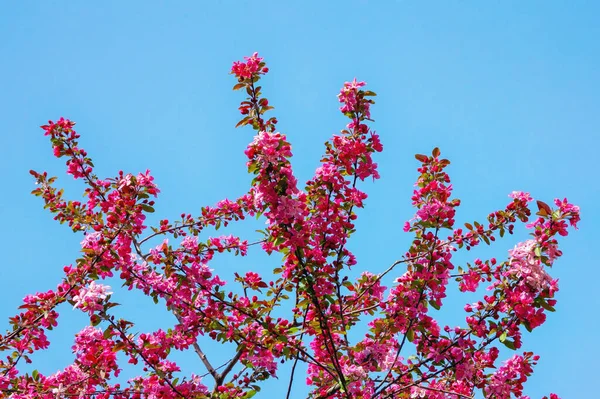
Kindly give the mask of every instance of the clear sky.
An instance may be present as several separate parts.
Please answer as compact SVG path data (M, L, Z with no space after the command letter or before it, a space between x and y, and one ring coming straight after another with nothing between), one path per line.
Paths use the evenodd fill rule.
M61 115L77 122L82 146L90 153L101 176L113 176L120 170L135 173L151 169L161 190L156 214L170 219L226 197L233 198L246 191L251 180L245 172L243 150L252 137L251 129L235 130L241 93L230 91L234 81L228 74L231 62L258 50L272 70L262 84L280 122L278 126L293 142L295 170L301 181L308 180L318 163L323 142L346 123L339 113L335 95L344 81L357 77L379 94L372 113L385 148L377 158L382 179L364 185L370 196L352 243L361 270L381 271L404 252L410 239L400 228L412 215L409 198L417 172L413 154L437 147L453 162L449 170L457 196L463 200L458 221L482 220L489 212L505 205L512 190L526 191L547 202L565 196L582 208L581 228L562 242L564 256L550 272L561 279L557 310L542 327L525 337L525 349L541 354L541 360L525 391L534 399L555 390L564 398L589 398L597 396L598 314L597 240L592 226L600 224L598 178L598 135L600 124L600 3L593 1L246 1L115 1L89 2L49 1L4 1L0 6L0 111L4 124L0 154L2 185L0 200L2 263L0 270L0 328L5 328L25 294L56 287L63 266L77 258L80 239L42 210L41 201L28 193L34 188L28 169L47 170L76 197L82 188L65 177L63 164L52 157L50 146L38 126ZM34 358L40 371L51 373L69 363L72 334L86 324L85 318L65 305L61 310L61 324L51 337L57 345ZM160 316L141 297L120 292L116 301L132 306L128 314L144 328L168 327L173 320ZM277 397L284 389L286 378L270 383L263 397ZM234 257L218 263L226 278L238 265ZM496 245L493 254L501 258L516 241L509 239ZM265 271L260 257L243 261L242 267ZM185 370L203 371L190 359L185 359ZM301 377L296 397L303 396ZM459 306L449 313L462 316ZM219 357L219 347L210 349Z

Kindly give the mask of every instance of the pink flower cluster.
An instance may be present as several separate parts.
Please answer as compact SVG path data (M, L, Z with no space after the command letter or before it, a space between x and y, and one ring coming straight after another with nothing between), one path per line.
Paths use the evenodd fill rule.
M344 104L340 109L343 113L348 113L355 114L353 113L363 112L366 118L370 118L370 102L366 101L363 101L359 98L360 88L365 86L366 82L359 82L355 79L351 82L346 82L338 95L339 102Z
M518 397L522 395L523 388L523 384L533 371L532 365L537 363L539 356L534 356L530 353L525 353L525 356L515 355L509 359L501 366L497 370L490 378L484 390L487 396L499 399L510 399L514 396Z
M510 267L505 275L517 278L521 284L526 284L532 289L539 292L552 286L553 280L545 270L541 260L534 254L538 243L534 240L528 240L518 244L513 250L509 251L511 257L509 261Z
M259 57L256 51L252 56L243 58L247 61L243 62L238 61L234 62L231 71L232 74L241 79L249 79L254 75L260 73L268 73L268 68L264 66L263 58Z
M83 287L79 290L78 294L73 297L74 304L73 308L79 308L84 311L92 314L96 311L102 310L103 306L102 302L107 299L108 296L112 294L110 285L97 284L93 280L87 287Z

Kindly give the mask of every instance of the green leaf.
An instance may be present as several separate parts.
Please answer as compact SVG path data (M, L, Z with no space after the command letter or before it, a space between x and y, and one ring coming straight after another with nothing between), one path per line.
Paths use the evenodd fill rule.
M154 213L154 208L146 204L141 204L141 208L146 212L150 213Z
M512 350L514 350L516 349L513 341L509 340L505 340L503 343L506 347Z
M414 338L414 331L411 329L409 329L406 334L406 336L409 342L413 342Z
M555 308L548 304L545 299L542 299L538 302L540 302L540 306L541 306L545 309L551 312L555 312Z
M101 323L101 318L97 315L92 315L90 319L92 326L96 326Z
M288 340L286 336L282 334L281 334L277 336L277 340L283 343L287 343Z
M499 338L500 342L504 343L506 341L507 337L507 333L505 330L500 336Z

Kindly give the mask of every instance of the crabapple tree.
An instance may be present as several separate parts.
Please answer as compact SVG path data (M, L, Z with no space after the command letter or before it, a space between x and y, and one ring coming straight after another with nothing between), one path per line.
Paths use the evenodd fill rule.
M269 70L257 53L233 64L234 88L247 96L238 107L242 117L237 126L248 126L257 133L244 151L251 180L248 192L174 219L163 219L155 226L145 226L146 215L152 212L159 190L149 171L137 174L120 172L111 178L97 176L90 156L80 145L74 122L63 118L42 126L56 157L65 160L67 173L84 183L83 200L68 199L46 172L31 172L38 186L33 192L56 219L83 237L80 256L64 269L64 278L49 290L28 295L0 340L0 397L25 398L249 398L260 391L262 381L277 377L292 398L298 363L303 363L311 398L404 398L453 399L482 397L492 399L524 398L523 387L539 357L533 353L520 351L524 334L542 325L556 304L557 281L546 272L562 254L557 241L579 222L579 208L564 200L555 200L553 208L523 192L511 192L504 208L493 211L482 220L457 227L454 218L461 201L452 197L448 164L436 147L429 155L417 155L418 175L411 201L417 212L403 227L413 240L406 252L380 274L361 269L347 245L368 195L361 188L361 181L380 178L374 158L383 148L379 137L372 129L371 108L375 94L359 81L345 82L338 96L342 112L349 120L347 126L325 143L323 155L313 177L301 188L290 163L293 149L285 134L277 132L277 118L268 116L273 108L263 94L260 80ZM50 374L22 370L32 353L50 347L46 332L60 325L59 312L69 305L89 316L89 324L74 336L71 365ZM155 331L140 332L132 320L116 316L112 289L106 284L108 278L119 279L129 290L138 290L174 316L174 324ZM274 269L237 273L227 280L210 266L212 259L225 251L243 257L260 250L283 258ZM498 240L522 222L532 233L506 255L454 265L453 253ZM444 304L448 289L481 294L480 285L488 288L478 301L464 305L464 323L459 328L443 325L434 317ZM262 218L267 225L255 238L212 234L215 228L222 228L251 216ZM169 354L185 350L197 357L197 372L185 376ZM217 365L205 350L206 341L231 346L233 355L225 364ZM126 381L116 380L124 367L139 367L139 375Z

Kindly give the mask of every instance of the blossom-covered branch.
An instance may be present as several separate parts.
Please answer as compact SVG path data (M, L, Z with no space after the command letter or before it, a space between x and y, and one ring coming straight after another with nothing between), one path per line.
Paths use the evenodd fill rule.
M383 149L379 135L371 127L375 93L366 89L366 83L355 79L344 84L338 95L341 112L350 122L325 143L324 152L312 178L301 187L293 170L291 140L277 129L278 122L259 82L270 72L263 59L256 53L232 64L231 74L237 79L233 89L247 94L238 107L241 117L237 127L249 126L256 132L244 152L251 180L247 193L200 208L199 213L176 213L179 217L160 220L154 227L144 225L160 192L149 170L135 174L120 171L112 178L98 178L89 154L81 147L74 123L63 118L42 127L56 157L65 160L66 173L83 183L85 201L68 200L47 173L31 171L38 187L33 191L58 222L83 235L80 257L63 269L64 276L55 289L27 296L19 314L10 319L11 328L0 341L0 398L32 399L81 398L249 398L261 391L261 382L276 377L286 382L287 398L294 397L294 380L298 362L306 363L310 398L385 398L472 399L479 393L489 399L524 398L524 385L540 358L527 350L501 361L499 344L513 351L522 349L525 332L540 327L555 308L558 283L548 272L562 254L558 241L580 222L580 209L565 199L556 199L553 207L539 200L533 221L530 194L513 191L505 208L487 214L487 221L455 226L460 200L453 198L447 161L437 147L428 155L417 154L419 174L411 200L416 212L402 229L413 237L407 252L395 254L396 261L380 273L359 269L361 263L348 248L361 209L368 203L360 182L380 179L376 157ZM46 332L56 327L64 302L88 317L90 323L74 336L73 363L51 375L22 372L21 361L31 362L31 353L50 347ZM108 278L119 279L125 289L139 291L175 317L175 323L153 331L140 331L133 320L114 316L115 298L126 294L106 283ZM477 259L455 266L453 253L499 240L522 222L532 233L501 258ZM243 257L259 250L284 257L271 271L263 267L227 276L210 268L215 258L225 253ZM448 289L481 294L478 300L464 305L464 326L440 326L435 316L444 306ZM244 221L249 215L264 219L266 227L248 240L235 235L210 233ZM195 352L200 372L185 376L171 354L174 350ZM216 363L206 345L214 342L230 348L229 361ZM140 371L123 385L115 381L126 366ZM282 379L280 363L292 362L290 376Z

